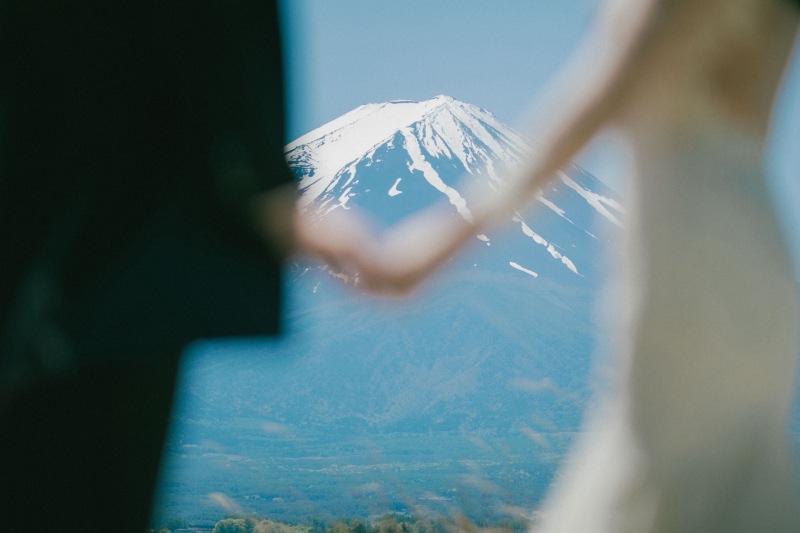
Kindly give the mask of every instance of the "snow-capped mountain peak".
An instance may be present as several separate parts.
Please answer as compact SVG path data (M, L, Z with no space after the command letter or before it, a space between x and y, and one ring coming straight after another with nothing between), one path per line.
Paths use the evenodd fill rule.
M340 182L340 178L361 161L370 159L380 147L398 141L411 152L416 152L414 145L435 158L457 159L467 173L482 170L493 161L513 161L526 151L526 143L522 138L488 112L445 95L440 95L421 102L406 100L365 104L314 130L287 145L286 152L290 164L301 178L300 188L304 193L301 205L306 206L323 196Z
M405 100L363 105L297 139L286 147L286 155L290 165L300 179L301 207L316 216L355 205L389 225L431 204L447 200L452 206L455 215L471 221L469 200L462 193L465 180L483 182L493 188L501 188L511 170L531 156L531 147L525 139L485 110L444 95L420 102ZM621 207L608 189L581 169L573 166L560 174L560 178L539 195L539 212L536 219L518 213L509 223L518 229L515 238L476 235L477 239L498 254L498 247L505 246L507 255L492 260L503 268L538 278L539 274L557 271L556 277L573 276L583 278L593 270L591 256L598 240L594 218L601 219L605 225L618 226Z

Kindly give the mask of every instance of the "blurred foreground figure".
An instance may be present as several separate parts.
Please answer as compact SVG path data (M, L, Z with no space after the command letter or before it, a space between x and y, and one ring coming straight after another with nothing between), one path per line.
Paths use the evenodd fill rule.
M800 6L787 0L610 0L587 42L555 86L548 106L554 116L542 124L543 151L505 192L473 205L474 225L428 211L388 234L384 253L361 278L371 284L405 291L499 214L520 206L603 127L615 126L631 146L635 171L622 272L623 310L613 348L617 366L609 396L590 418L586 434L569 458L534 530L550 533L736 533L800 531L788 421L794 384L797 334L796 283L766 187L762 165L771 109L796 36ZM447 224L447 230L434 235L421 228Z
M182 347L195 338L237 335L272 335L280 329L280 262L298 243L330 258L350 257L347 239L316 240L294 213L294 184L284 160L283 81L275 1L262 0L101 1L0 0L0 379L0 518L4 531L145 531ZM327 236L343 235L329 224Z

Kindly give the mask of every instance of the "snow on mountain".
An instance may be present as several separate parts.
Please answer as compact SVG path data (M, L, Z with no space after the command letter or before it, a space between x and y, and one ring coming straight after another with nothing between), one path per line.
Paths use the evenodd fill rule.
M338 187L343 188L352 185L356 168L361 161L373 161L381 147L394 141L398 133L402 134L402 145L413 159L409 167L420 171L431 184L446 195L455 197L456 193L441 182L435 172L427 172L425 154L437 158L457 159L467 172L491 168L495 161L516 161L528 147L523 139L487 112L449 97L441 95L423 102L403 101L363 105L297 139L286 147L288 161L301 178L300 189L304 192L300 205L308 205ZM338 205L345 205L350 193L345 193Z
M406 101L366 104L308 133L286 146L287 160L300 180L301 207L317 216L355 204L388 226L432 203L446 199L455 213L470 221L472 215L464 191L468 182L483 180L492 189L502 188L506 176L532 155L531 145L519 134L486 111L448 96L441 95L422 102ZM495 251L487 262L523 273L550 274L562 279L565 274L584 277L594 270L594 252L604 240L605 227L621 226L622 207L604 185L578 167L572 166L559 174L559 178L538 196L538 204L547 209L535 209L533 215L518 213L512 218L517 234L475 235L486 246L504 247L504 252Z

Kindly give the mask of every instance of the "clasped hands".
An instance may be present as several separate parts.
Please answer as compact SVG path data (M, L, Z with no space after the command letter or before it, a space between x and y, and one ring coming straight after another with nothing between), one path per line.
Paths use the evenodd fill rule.
M356 208L334 210L317 218L299 211L295 211L294 224L297 251L321 258L335 270L358 281L356 287L369 292L400 295L409 293L458 250L477 230L475 224L448 210L446 206L434 206L403 221L394 227L379 231L374 221Z

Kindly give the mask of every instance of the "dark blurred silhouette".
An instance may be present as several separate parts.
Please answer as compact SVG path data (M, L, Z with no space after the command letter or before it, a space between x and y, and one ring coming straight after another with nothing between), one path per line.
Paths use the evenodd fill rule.
M0 344L0 522L4 531L142 531L146 528L180 353L186 343L201 337L277 334L280 314L280 261L301 240L308 248L334 260L340 254L352 260L347 239L358 240L358 231L341 240L316 241L294 210L294 183L283 158L284 118L280 38L275 1L249 0L102 1L98 0L0 0Z

